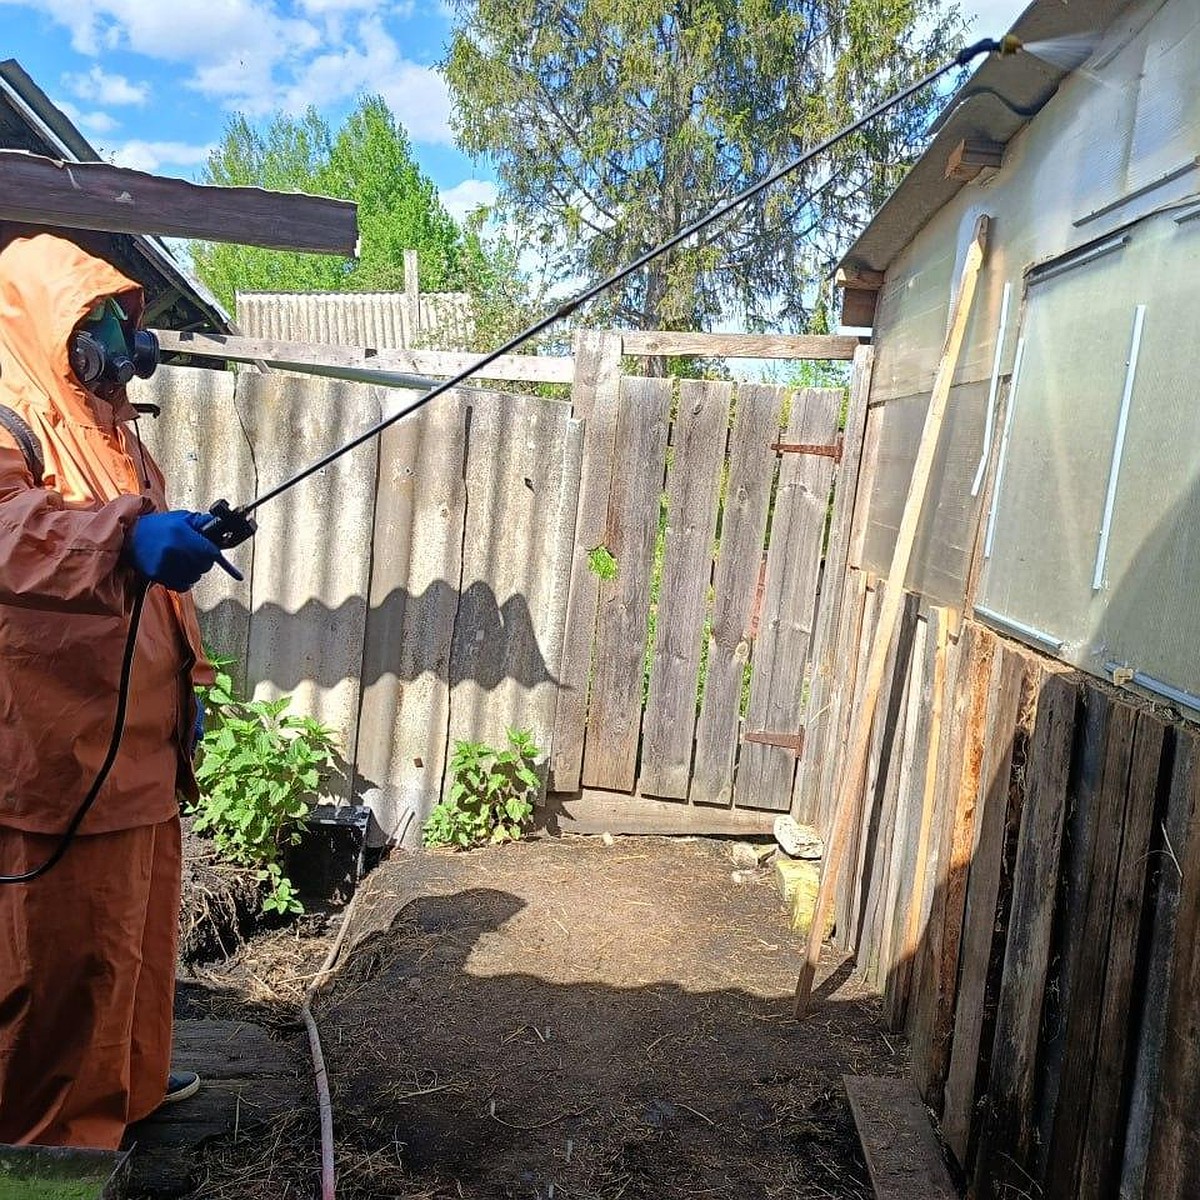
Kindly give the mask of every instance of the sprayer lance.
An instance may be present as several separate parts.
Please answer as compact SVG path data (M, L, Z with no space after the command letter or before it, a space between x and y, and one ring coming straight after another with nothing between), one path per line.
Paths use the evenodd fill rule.
M452 378L436 386L384 420L377 423L244 506L235 508L222 499L209 509L213 519L202 533L223 550L240 544L256 533L256 524L250 515L258 507L328 466L337 459L375 437L400 419L474 376L485 375L484 369L497 359L512 352L588 302L701 231L880 116L927 87L951 71L984 54L1012 55L1023 48L1021 40L1010 34L1000 39L984 39L960 51L955 57L886 100L838 132L782 166L618 270L566 302Z

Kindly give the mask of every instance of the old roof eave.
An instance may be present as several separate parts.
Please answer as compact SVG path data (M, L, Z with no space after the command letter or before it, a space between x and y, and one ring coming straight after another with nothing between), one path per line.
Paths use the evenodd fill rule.
M883 273L935 214L950 201L966 183L945 175L950 153L964 140L981 139L1005 145L1050 101L1070 71L1025 52L1009 56L989 55L951 100L931 128L932 142L843 257L839 267L850 271L866 269ZM1035 0L1014 23L1011 32L1027 43L1102 30L1137 0L1091 0L1085 14L1078 6L1062 4L1061 0Z

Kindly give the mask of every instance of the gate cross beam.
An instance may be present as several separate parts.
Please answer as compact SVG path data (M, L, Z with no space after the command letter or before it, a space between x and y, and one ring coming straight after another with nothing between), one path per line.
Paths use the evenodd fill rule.
M788 750L797 758L802 757L805 743L805 731L802 727L798 733L792 733L761 731L752 731L743 735L742 742L768 745Z

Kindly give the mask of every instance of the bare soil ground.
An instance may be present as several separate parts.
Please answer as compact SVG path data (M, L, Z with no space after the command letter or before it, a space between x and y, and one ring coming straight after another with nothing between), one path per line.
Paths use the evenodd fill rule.
M766 871L738 884L722 846L704 841L549 839L466 854L403 855L382 864L363 885L339 971L317 1007L334 1094L342 1200L501 1200L679 1200L704 1197L757 1200L870 1197L841 1079L843 1073L882 1075L904 1071L904 1048L882 1030L876 1003L835 970L820 991L823 1004L801 1025L790 1019L790 1000L801 957ZM249 1016L286 1038L296 1038L293 1003L323 956L328 940L281 930L251 942L204 990L186 996L192 1015ZM293 1114L210 1150L196 1196L283 1200L314 1196L316 1118L309 1094L303 1094Z

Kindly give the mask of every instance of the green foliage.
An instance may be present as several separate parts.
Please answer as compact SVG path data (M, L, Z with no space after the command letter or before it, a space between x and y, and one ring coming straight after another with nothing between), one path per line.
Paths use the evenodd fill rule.
M425 291L467 290L475 297L486 337L491 325L504 323L497 314L520 310L523 294L513 244L501 241L494 250L484 244L479 217L462 230L441 204L436 187L415 162L409 138L380 96L364 97L336 133L313 108L300 117L278 114L261 130L239 114L229 121L220 145L211 153L202 177L205 183L310 192L356 201L362 250L358 260L221 243L197 243L192 253L198 277L232 310L236 291L393 291L403 289L403 250L417 249L421 289Z
M449 797L434 807L425 823L423 834L426 846L451 846L467 849L478 845L519 839L532 818L534 806L541 784L536 765L540 752L528 731L509 729L507 733L508 749L500 750L482 743L460 741L456 743L450 766L452 784Z
M605 545L600 545L589 551L588 557L589 569L602 580L610 581L616 578L618 574L618 566L617 561Z
M597 280L666 238L939 64L961 45L963 25L956 6L935 0L508 0L451 0L455 26L443 68L454 103L454 125L461 149L493 160L501 183L500 209L544 256L553 277ZM813 312L814 298L849 236L892 190L923 145L925 128L944 97L930 88L677 250L649 265L598 303L593 316L643 328L703 328L733 312L747 328L805 329Z
M202 693L210 724L199 747L201 754L197 774L201 795L193 810L196 830L211 835L220 854L235 864L256 868L267 893L264 909L279 913L302 912L302 906L280 863L282 848L299 840L299 830L310 809L310 797L334 765L334 737L332 731L312 718L286 714L291 698L283 697L274 701L246 701L235 694L231 678L218 660L216 683Z

